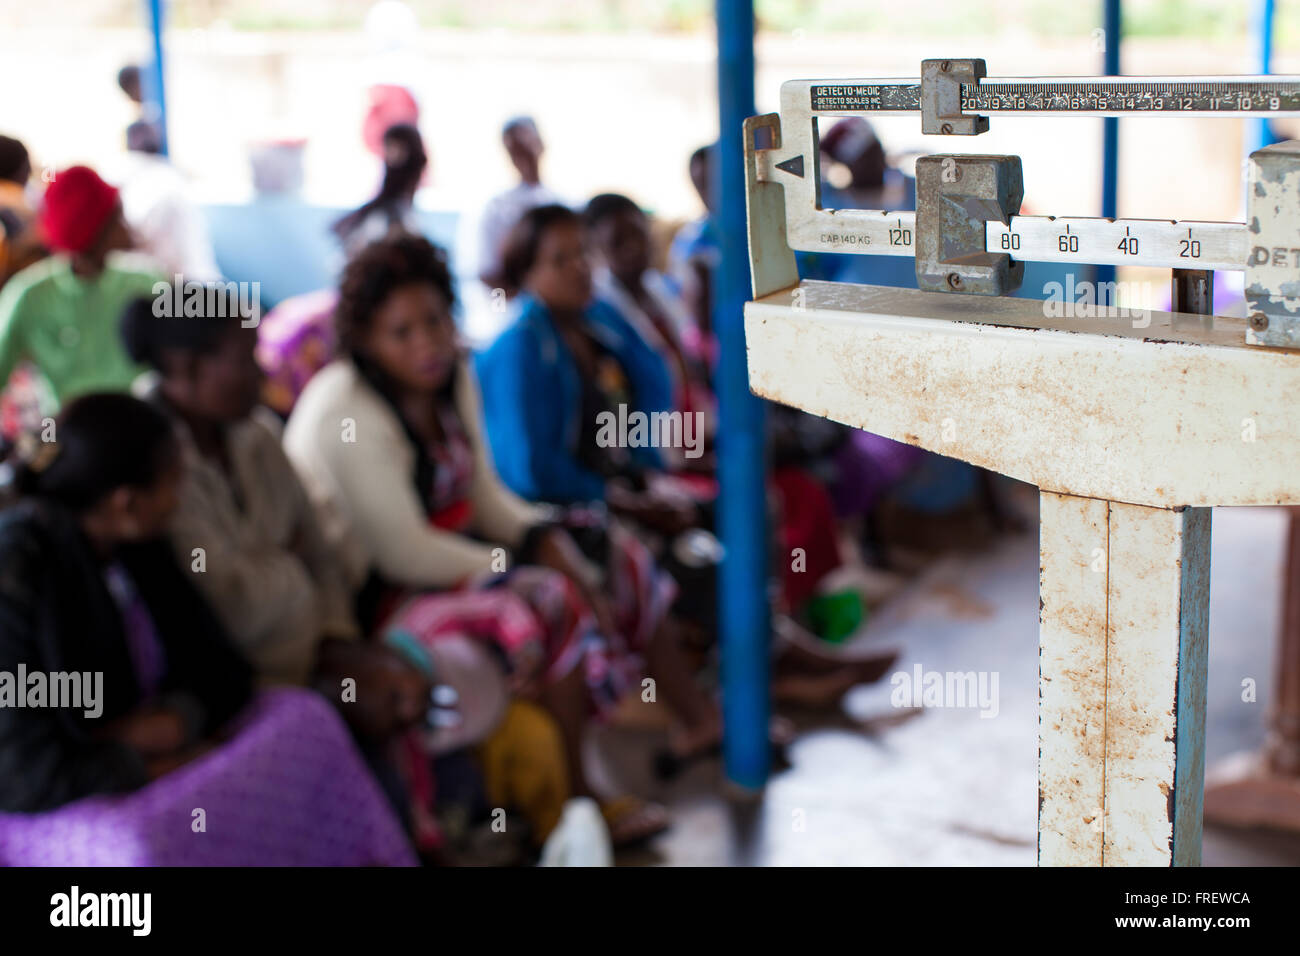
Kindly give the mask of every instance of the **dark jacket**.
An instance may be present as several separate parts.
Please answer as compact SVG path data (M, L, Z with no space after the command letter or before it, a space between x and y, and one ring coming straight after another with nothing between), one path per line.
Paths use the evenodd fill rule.
M107 723L136 709L142 702L119 613L103 578L103 568L71 512L51 503L26 500L0 512L0 671L16 676L20 662L31 672L103 672L100 717L86 717L83 708L23 708L0 706L0 811L39 813L92 794L131 791L148 781L143 759L124 744L102 738ZM124 546L116 557L127 570L153 618L167 661L158 696L182 703L194 735L206 737L235 715L251 695L251 670L227 639L214 615L177 564L167 543L151 542Z

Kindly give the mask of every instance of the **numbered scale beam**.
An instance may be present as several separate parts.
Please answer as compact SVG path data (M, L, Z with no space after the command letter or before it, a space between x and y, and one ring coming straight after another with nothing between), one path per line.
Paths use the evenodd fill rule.
M1124 116L1140 114L1173 116L1254 117L1271 114L1286 115L1300 112L1300 76L1107 77L1074 77L998 77L960 84L961 109L966 112L1011 115L1020 114L1068 116ZM904 115L922 111L922 87L919 78L900 79L794 80L782 85L782 96L797 96L808 113L821 116Z
M1193 268L1205 270L1245 270L1249 245L1246 225L1239 223L1061 217L1014 216L1007 225L991 220L986 227L987 250L1008 253L1014 258L1035 261L1130 265L1164 268Z
M1129 265L1159 268L1185 268L1244 271L1250 251L1247 227L1241 223L1224 222L1033 216L1012 216L1008 224L990 220L986 228L986 248L989 252L1010 254L1015 260ZM817 211L790 234L790 248L810 252L849 252L867 254L909 256L915 255L915 213L841 209Z
M780 122L772 124L776 142L757 153L757 179L782 184L786 193L787 239L792 249L810 252L848 252L889 255L915 255L915 218L913 213L820 208L817 117L923 113L923 85L920 79L789 80L781 86ZM1033 115L1300 116L1300 76L1104 77L1050 77L982 78L983 60L924 61L927 76L960 91L960 117L931 117L956 123L980 113ZM1252 250L1243 223L1193 222L1011 216L1010 222L990 221L986 234L987 251L1029 261L1140 265L1153 267L1244 270ZM954 103L935 108L955 109Z

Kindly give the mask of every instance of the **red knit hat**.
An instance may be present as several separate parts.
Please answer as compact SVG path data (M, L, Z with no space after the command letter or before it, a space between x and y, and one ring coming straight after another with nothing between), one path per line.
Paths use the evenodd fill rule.
M45 193L40 222L48 244L56 250L73 253L83 252L95 241L118 203L118 190L108 184L91 168L84 166L74 166L56 173Z

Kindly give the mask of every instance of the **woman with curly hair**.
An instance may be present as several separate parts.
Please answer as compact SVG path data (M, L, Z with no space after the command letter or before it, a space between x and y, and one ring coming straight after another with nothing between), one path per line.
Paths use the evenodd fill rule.
M534 661L513 660L516 693L541 699L563 731L574 792L592 793L580 760L582 734L592 709L602 714L647 676L653 677L682 723L674 747L685 753L714 745L721 735L718 710L695 686L668 617L676 586L632 536L615 528L600 537L603 551L593 563L548 512L519 498L500 482L482 433L480 395L473 371L458 347L451 311L455 297L444 253L420 237L400 236L373 243L352 260L343 275L336 320L341 356L314 377L300 396L286 428L285 447L324 514L326 536L353 534L390 589L383 602L389 626L400 626L420 608L410 595L429 589L464 589L526 601L546 635ZM668 825L662 808L626 797L602 804L616 843L634 842Z

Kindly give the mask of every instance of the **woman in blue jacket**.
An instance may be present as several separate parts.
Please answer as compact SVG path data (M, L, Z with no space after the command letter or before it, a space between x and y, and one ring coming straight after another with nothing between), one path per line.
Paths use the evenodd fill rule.
M662 359L612 307L593 299L592 275L580 216L565 206L547 205L530 210L513 229L502 256L510 284L521 290L517 319L476 362L483 393L485 420L495 461L503 481L524 498L566 504L603 501L612 511L637 523L671 534L696 522L695 508L686 500L651 488L651 480L664 466L647 427L638 438L636 424L673 408L671 377Z

